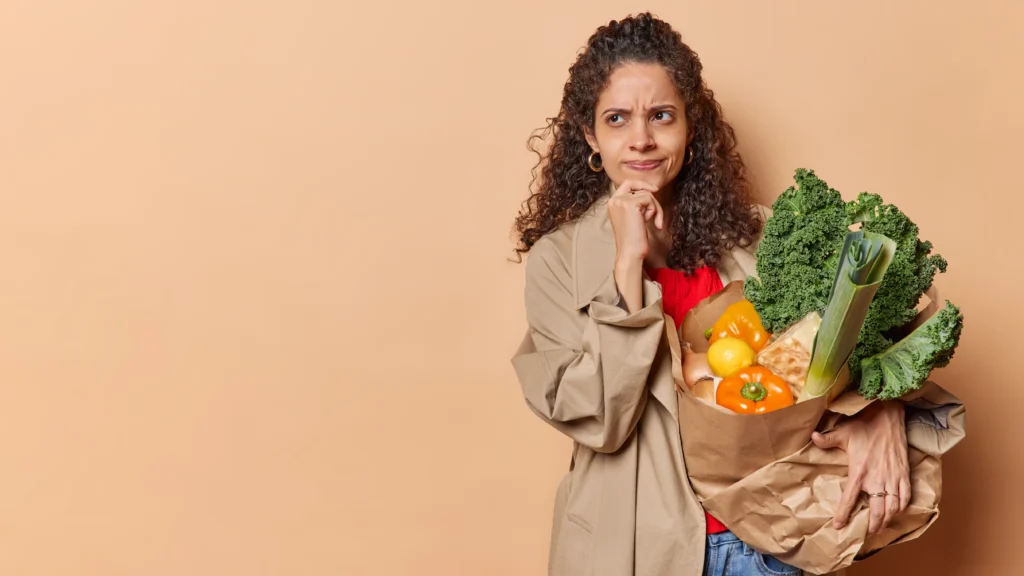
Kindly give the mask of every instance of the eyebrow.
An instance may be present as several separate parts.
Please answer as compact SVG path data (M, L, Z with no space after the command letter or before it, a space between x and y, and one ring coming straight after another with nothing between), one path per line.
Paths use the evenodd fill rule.
M675 106L671 104L662 104L653 106L649 109L653 112L664 110L676 110ZM622 108L608 108L602 112L601 116L607 115L609 113L618 113L616 114L626 113L630 112L630 110Z

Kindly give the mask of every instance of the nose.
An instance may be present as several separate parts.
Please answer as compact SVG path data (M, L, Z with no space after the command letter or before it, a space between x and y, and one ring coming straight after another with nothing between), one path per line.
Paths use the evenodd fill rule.
M654 139L649 125L645 122L634 123L635 128L631 137L632 141L631 148L635 151L645 151L654 146Z

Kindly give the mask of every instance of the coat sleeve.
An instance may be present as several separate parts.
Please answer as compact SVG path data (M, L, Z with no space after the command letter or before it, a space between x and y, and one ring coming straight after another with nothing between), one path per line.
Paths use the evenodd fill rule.
M661 289L654 281L644 278L642 308L631 313L623 308L611 269L594 297L584 308L577 310L573 303L571 273L552 246L542 241L534 246L526 265L525 302L528 329L512 361L528 407L541 418L582 445L599 452L614 452L622 446L633 432L647 401L647 380L665 330Z

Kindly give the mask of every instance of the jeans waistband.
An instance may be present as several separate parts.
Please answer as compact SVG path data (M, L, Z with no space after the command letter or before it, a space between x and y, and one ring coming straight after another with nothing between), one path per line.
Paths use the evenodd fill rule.
M707 544L711 546L716 546L739 542L740 540L737 536L730 531L716 533L707 535Z

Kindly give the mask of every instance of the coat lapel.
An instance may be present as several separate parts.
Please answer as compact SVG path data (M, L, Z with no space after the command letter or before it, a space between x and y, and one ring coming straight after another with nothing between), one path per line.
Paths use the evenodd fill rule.
M607 212L608 194L599 199L583 217L578 221L574 231L571 251L575 294L574 302L577 310L581 309L590 303L614 266L616 250L614 235Z

